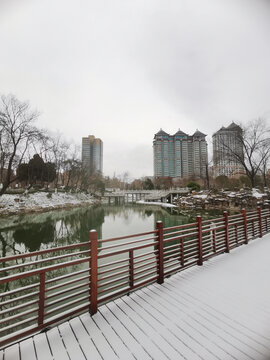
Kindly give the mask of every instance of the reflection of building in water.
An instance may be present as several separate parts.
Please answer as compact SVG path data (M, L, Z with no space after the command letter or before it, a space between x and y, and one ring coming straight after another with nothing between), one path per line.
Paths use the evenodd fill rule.
M168 212L164 209L160 209L160 211L155 211L154 214L154 227L156 226L156 222L158 221L162 221L163 222L163 226L164 228L176 226L181 226L179 225L190 223L190 216L184 216L174 215L168 216Z
M98 235L98 239L102 239L102 225L104 222L105 213L103 207L98 207L100 208L89 208L85 213L80 215L80 238L82 242L87 241L89 235L89 231L93 229L97 231ZM84 238L87 237L87 239Z

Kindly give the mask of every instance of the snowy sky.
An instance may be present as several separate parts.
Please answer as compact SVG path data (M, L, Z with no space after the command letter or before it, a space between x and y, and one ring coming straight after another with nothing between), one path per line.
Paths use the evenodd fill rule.
M39 125L55 131L63 132L66 138L80 144L81 137L93 134L104 141L104 175L111 175L129 172L130 178L153 174L152 140L155 133L161 128L170 133L175 133L179 128L188 133L194 133L196 128L209 135L208 140L210 144L212 134L223 125L227 126L232 121L243 123L258 117L263 117L270 123L270 0L17 0L0 0L0 92L4 94L13 93L21 100L29 100L32 106L40 111Z

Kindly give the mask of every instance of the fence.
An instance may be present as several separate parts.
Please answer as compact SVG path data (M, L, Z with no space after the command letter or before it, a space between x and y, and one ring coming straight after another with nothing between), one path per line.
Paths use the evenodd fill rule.
M82 312L89 311L92 315L96 313L99 305L119 296L126 294L135 289L155 281L162 284L166 276L192 265L202 265L205 260L243 244L270 231L270 209L258 210L247 213L244 209L241 214L229 216L225 211L222 218L203 221L199 215L194 223L167 228L163 228L162 222L157 222L156 229L152 231L121 237L102 240L97 240L97 233L94 229L89 232L89 242L82 243L1 258L0 281L1 289L0 316L0 346L3 346Z

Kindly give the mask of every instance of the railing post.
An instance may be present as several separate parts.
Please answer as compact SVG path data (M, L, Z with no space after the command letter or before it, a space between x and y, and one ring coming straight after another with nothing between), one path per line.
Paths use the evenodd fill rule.
M38 320L38 324L39 326L43 325L44 319L44 315L45 297L45 271L43 271L40 273L40 277L39 294L39 303Z
M246 210L244 209L242 209L243 222L244 234L245 241L243 242L246 244L248 244L248 240L247 225Z
M157 238L158 244L158 277L157 281L160 285L161 284L164 282L164 257L163 238L163 225L162 221L157 221L156 225L156 229L158 230L157 236L159 237Z
M224 222L225 230L224 228L225 234L225 252L228 253L230 252L229 234L229 230L228 215L227 211L224 211Z
M97 232L96 230L92 230L89 232L90 250L90 314L93 315L98 312L97 311L97 302L98 280L98 273L97 275L98 269L98 263L97 259L98 253Z
M261 211L261 207L257 207L258 218L259 232L259 236L261 239L262 235L262 220Z
M129 284L131 290L134 286L134 257L133 250L129 250Z
M213 248L213 252L216 253L216 231L214 227L212 230L212 238Z
M198 215L196 218L197 225L198 237L198 259L197 263L199 266L203 265L203 257L202 240L202 221L201 216Z

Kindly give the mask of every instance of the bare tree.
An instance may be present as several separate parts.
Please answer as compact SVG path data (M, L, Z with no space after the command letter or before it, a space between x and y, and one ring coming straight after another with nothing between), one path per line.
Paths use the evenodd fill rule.
M261 152L261 157L263 157L263 159L260 170L261 174L262 174L263 182L264 187L267 187L268 183L267 178L267 172L269 168L270 162L270 157L269 144L265 143L263 147L262 145Z
M222 144L224 153L223 156L226 155L226 161L230 161L238 163L243 169L250 181L253 188L255 184L256 175L263 171L266 172L266 168L262 171L263 167L267 165L267 159L269 159L270 153L270 128L268 128L264 119L258 118L248 123L247 126L242 128L243 132L239 131L236 135L237 139L236 139L239 145L235 150L230 144L224 141ZM239 151L239 146L241 146L241 151Z
M7 96L2 96L0 103L0 145L1 157L2 189L0 189L0 196L5 193L6 190L12 182L16 180L16 178L13 174L14 169L21 164L29 147L34 141L38 140L42 137L42 133L33 125L39 114L37 111L31 111L29 103L20 101L13 95L9 95ZM5 176L2 175L5 170Z

